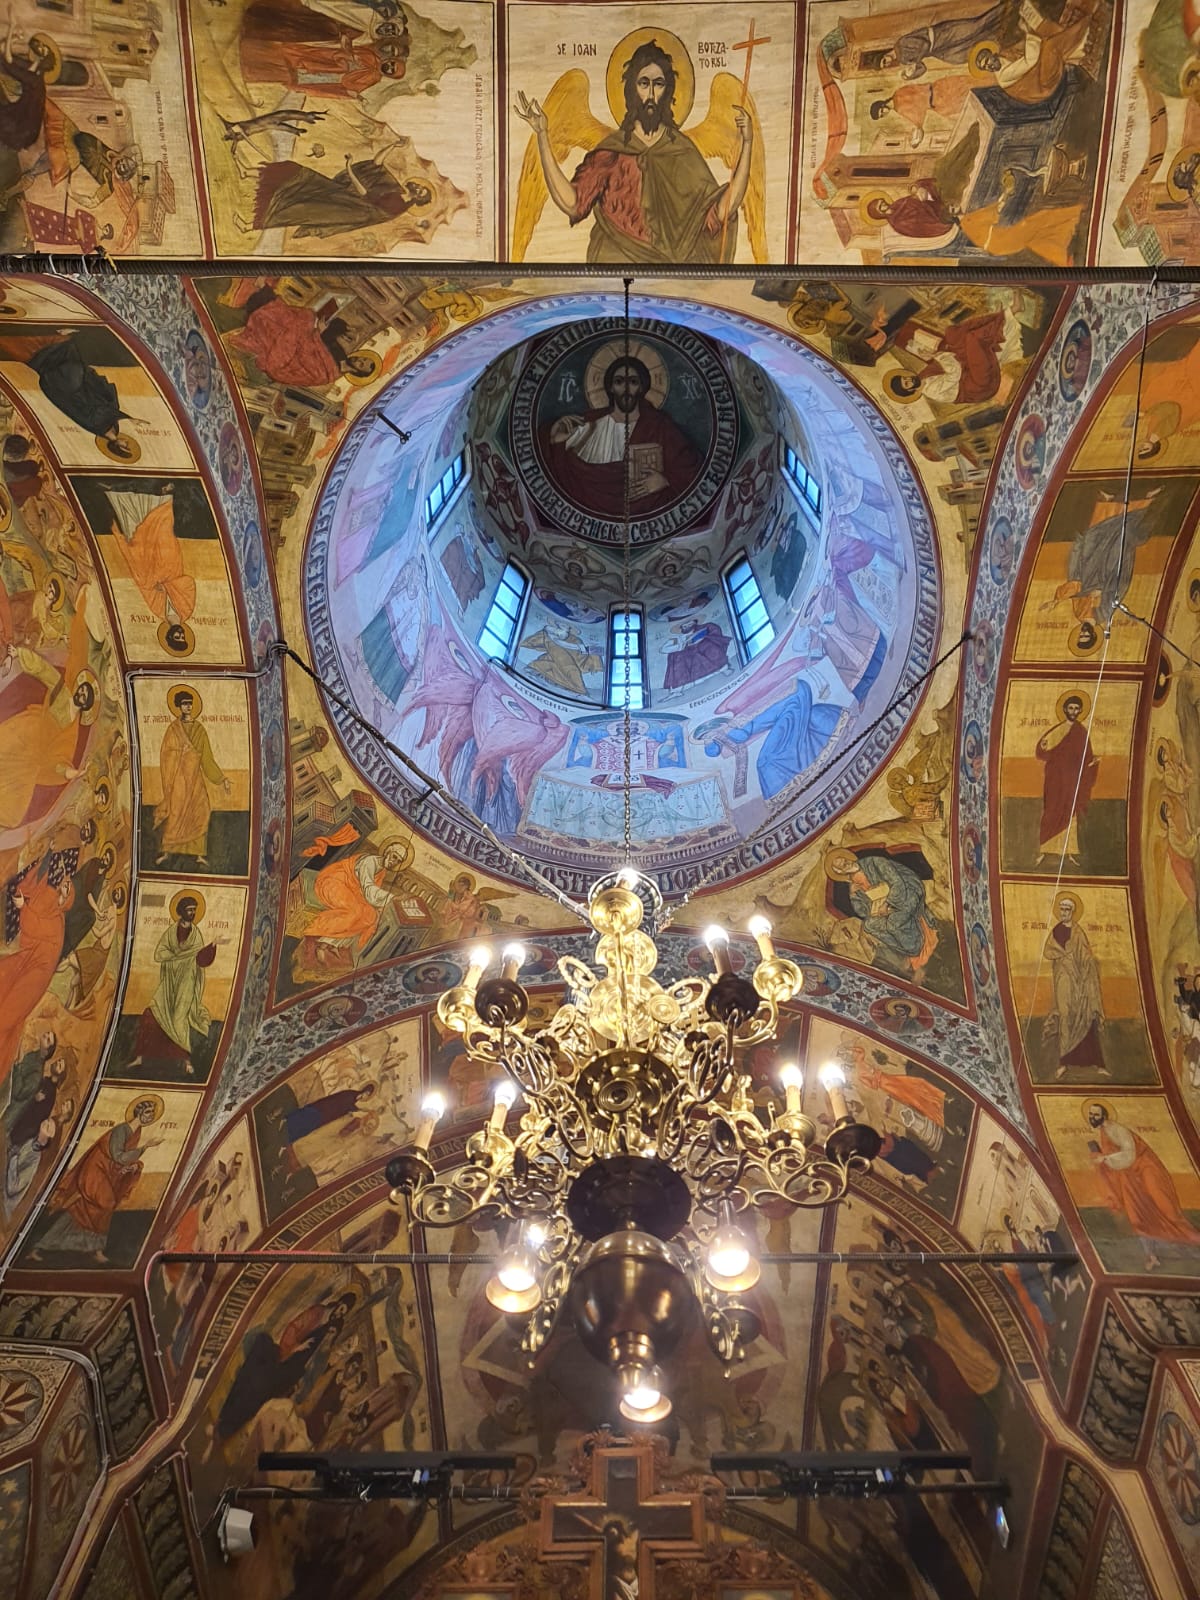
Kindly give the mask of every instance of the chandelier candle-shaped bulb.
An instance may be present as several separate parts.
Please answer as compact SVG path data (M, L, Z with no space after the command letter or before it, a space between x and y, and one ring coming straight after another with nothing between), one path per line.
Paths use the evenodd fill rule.
M626 866L617 873L617 881L620 886L630 890L636 891L639 880L639 872L631 866Z
M514 943L505 947L502 953L502 966L501 975L503 979L509 982L515 982L519 971L526 959L527 952L525 946L519 943Z
M712 957L717 976L722 977L729 975L731 968L729 953L729 938L725 929L717 925L713 925L705 930L704 939Z
M755 940L762 960L773 960L776 954L772 936L772 926L769 920L761 915L756 915L749 920L748 931Z
M489 1126L490 1131L499 1132L503 1130L507 1115L518 1095L518 1086L509 1079L505 1078L498 1081L495 1087L493 1103Z
M819 1076L822 1085L826 1090L835 1119L840 1121L849 1116L844 1090L847 1079L844 1068L836 1062L829 1062L820 1069Z
M797 1063L791 1062L782 1066L780 1070L780 1080L785 1092L787 1113L799 1113L801 1109L801 1099L803 1083L803 1071Z
M484 945L474 947L469 951L468 958L469 964L462 985L472 993L477 989L481 976L490 963L491 955L490 947Z
M421 1105L421 1118L415 1141L416 1148L422 1151L428 1150L436 1124L446 1112L447 1106L446 1097L439 1091L430 1091L423 1099Z

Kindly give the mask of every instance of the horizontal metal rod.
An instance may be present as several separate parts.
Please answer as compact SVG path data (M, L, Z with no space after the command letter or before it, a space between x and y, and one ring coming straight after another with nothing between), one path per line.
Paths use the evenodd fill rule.
M796 280L946 284L972 283L1081 285L1123 283L1200 283L1200 266L1184 264L1155 267L1010 267L977 261L868 266L835 261L707 266L663 265L643 270L634 265L614 264L606 271L584 263L423 261L320 259L304 259L305 276L427 280L444 278L456 282L561 278L620 286L628 276L635 284L660 281L789 281ZM85 257L42 253L0 257L0 274L36 273L101 280L115 276L226 276L247 273L280 276L296 271L296 258L194 259Z
M453 1485L428 1496L394 1496L331 1492L319 1486L294 1488L280 1485L246 1485L236 1490L233 1499L303 1499L349 1504L392 1498L414 1501L425 1499L430 1503L446 1499L473 1503L520 1500L527 1492L524 1488L512 1485L481 1486ZM860 1496L821 1490L790 1491L782 1489L726 1488L723 1497L728 1501L759 1501L774 1502L795 1498L850 1499L890 1497L899 1494L933 1495L975 1493L1007 1495L1010 1486L1004 1479L942 1483L906 1483L875 1494Z
M242 1251L163 1251L152 1257L147 1270L159 1265L190 1264L350 1265L366 1267L381 1266L439 1266L492 1265L501 1259L500 1253L294 1251L262 1249ZM803 1264L869 1265L882 1263L1003 1266L1016 1264L1067 1265L1078 1263L1078 1255L1070 1252L1031 1252L913 1251L842 1251L768 1252L758 1257L764 1265Z

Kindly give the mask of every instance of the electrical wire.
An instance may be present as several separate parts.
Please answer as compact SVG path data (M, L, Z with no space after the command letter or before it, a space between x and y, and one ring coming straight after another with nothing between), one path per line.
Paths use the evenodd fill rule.
M375 739L425 786L425 793L417 797L415 804L420 805L433 793L465 823L486 838L517 870L528 878L536 889L556 901L584 924L591 926L587 911L510 846L505 844L475 812L427 772L378 728L359 713L352 703L330 685L284 640L275 641L275 647L302 670L342 712L345 716Z

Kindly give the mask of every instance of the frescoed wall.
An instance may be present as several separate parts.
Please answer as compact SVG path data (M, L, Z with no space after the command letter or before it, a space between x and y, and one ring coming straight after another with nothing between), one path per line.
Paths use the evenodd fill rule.
M2 226L6 249L153 257L491 260L610 263L835 262L1005 261L1016 265L1151 264L1194 256L1196 46L1187 11L1175 4L973 7L969 0L932 0L915 11L890 1L870 8L821 0L803 11L769 0L751 15L720 0L562 6L543 0L425 0L420 4L309 5L303 0L241 0L183 8L76 0L52 7L22 0L14 8ZM627 195L613 175L621 161L642 162L648 177Z

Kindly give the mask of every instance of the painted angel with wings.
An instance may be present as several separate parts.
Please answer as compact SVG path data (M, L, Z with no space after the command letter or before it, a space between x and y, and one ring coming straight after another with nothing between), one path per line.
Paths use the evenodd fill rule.
M573 225L591 217L588 263L712 264L734 260L738 212L744 209L754 259L765 261L765 168L761 131L751 98L728 72L712 78L708 116L686 133L682 128L694 100L694 71L681 42L667 33L641 30L624 44L640 40L622 65L622 46L615 50L607 74L610 110L622 120L615 131L591 114L587 73L575 68L559 77L542 104L519 93L517 111L533 130L522 165L513 230L512 259L523 260L548 195ZM574 148L586 152L572 179L560 165ZM730 170L727 183L719 184L706 158L714 158Z

